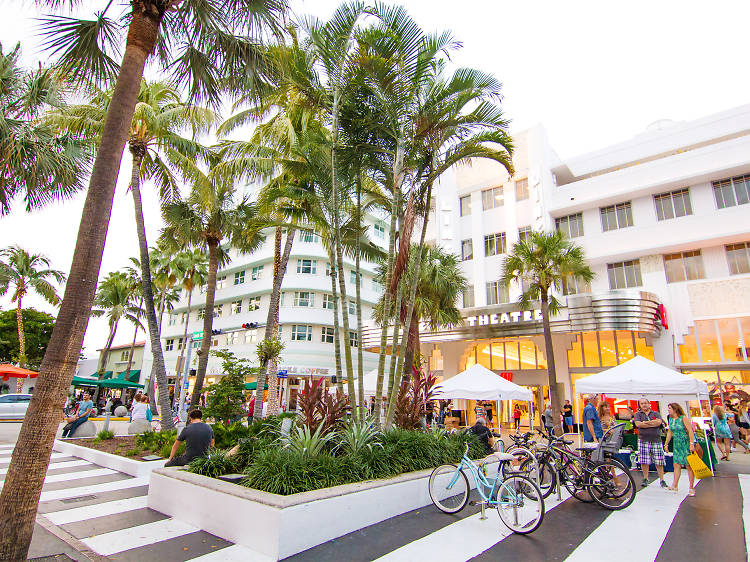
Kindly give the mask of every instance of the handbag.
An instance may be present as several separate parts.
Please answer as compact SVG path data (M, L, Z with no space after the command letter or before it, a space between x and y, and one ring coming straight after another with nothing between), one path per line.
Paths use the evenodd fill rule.
M146 417L147 421L151 422L153 418L152 412L151 411L149 407L146 411Z
M701 479L712 476L713 475L711 470L702 460L697 454L694 453L687 456L687 460L696 478Z

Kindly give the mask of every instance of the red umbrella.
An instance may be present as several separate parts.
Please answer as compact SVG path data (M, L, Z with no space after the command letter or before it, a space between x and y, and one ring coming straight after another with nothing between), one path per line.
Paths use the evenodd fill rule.
M38 376L38 373L27 369L20 368L10 364L0 364L0 378L4 381L8 381L10 377L19 378L28 378L26 377L35 378Z

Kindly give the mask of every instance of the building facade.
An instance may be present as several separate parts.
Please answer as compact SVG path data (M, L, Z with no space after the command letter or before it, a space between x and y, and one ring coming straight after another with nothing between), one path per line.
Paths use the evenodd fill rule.
M430 358L430 367L446 379L478 362L535 391L538 404L547 396L547 365L538 311L521 311L516 303L522 288L499 283L502 260L515 243L531 229L560 230L582 247L596 276L589 286L574 279L566 281L559 297L566 306L553 320L557 381L565 397L573 399L573 382L640 354L714 384L729 383L737 387L750 381L750 105L689 122L658 121L633 139L564 162L556 156L541 125L514 136L514 176L495 163L480 160L441 179L431 213L428 239L460 255L470 285L460 303L466 324L453 330L422 334L422 353ZM375 338L368 333L364 346L375 346Z

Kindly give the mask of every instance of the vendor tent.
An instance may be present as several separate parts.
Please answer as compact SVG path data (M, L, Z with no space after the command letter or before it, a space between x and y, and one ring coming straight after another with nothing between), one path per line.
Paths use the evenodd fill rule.
M701 397L708 400L708 388L706 383L640 356L636 357L626 362L602 372L578 380L575 384L576 392L584 394L589 393L605 394L625 399L653 398L665 401L682 401L695 399Z
M500 400L510 400L533 401L533 395L532 391L508 381L494 372L479 364L475 365L440 384L435 386L433 390L433 398L438 399Z
M39 375L37 372L26 369L9 364L0 364L0 377L4 381L8 381L10 377L17 378L28 378L26 377L35 378Z

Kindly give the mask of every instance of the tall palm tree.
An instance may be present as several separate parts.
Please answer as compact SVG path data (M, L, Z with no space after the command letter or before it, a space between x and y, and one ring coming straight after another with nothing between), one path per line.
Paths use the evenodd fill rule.
M5 295L12 286L11 302L17 303L16 313L19 343L18 363L23 368L26 364L25 336L23 326L23 299L30 291L34 291L52 305L58 305L60 300L56 289L52 282L61 283L65 282L65 274L58 270L50 269L50 262L48 258L40 254L31 254L18 246L12 246L0 251L0 264L0 296ZM17 392L21 392L22 380L20 377L17 381Z
M18 43L10 52L4 53L0 44L0 216L9 213L12 201L18 196L23 195L27 212L51 202L69 197L83 187L82 177L86 170L91 155L85 143L68 134L58 134L43 119L44 114L51 110L65 111L70 85L59 70L40 67L31 71L23 69L18 63L22 52Z
M217 273L220 261L229 262L228 248L236 249L241 253L249 253L258 248L265 238L261 230L268 226L268 221L258 213L257 207L246 197L239 197L235 188L236 176L231 167L212 155L207 171L203 171L195 162L185 158L180 165L193 187L188 197L164 207L163 214L166 225L162 233L162 240L185 247L197 247L208 251L208 270L203 331L204 336L198 353L199 357L195 383L191 400L191 404L197 404L201 393L207 365L211 338Z
M147 58L154 54L161 67L170 71L173 83L188 87L191 101L204 100L217 107L224 92L234 93L238 88L262 79L266 68L259 43L270 32L277 32L287 7L285 0L207 0L199 4L174 0L134 0L125 4L110 2L91 19L52 15L43 22L47 46L59 55L59 61L71 77L88 82L115 80L113 95L91 175L66 291L40 371L40 380L28 409L0 496L0 559L14 561L25 560L32 534L35 513L49 460L65 392L73 375L93 302L112 206L116 181ZM67 9L78 6L73 0L45 0L46 5ZM111 56L122 48L123 57L120 67Z
M133 322L134 330L133 337L128 355L128 362L124 372L126 377L130 377L130 371L132 366L134 353L139 329L143 326L140 321L143 317L145 313L143 309L143 298L140 292L142 285L140 264L138 258L130 257L131 266L126 267L125 271L133 288L134 293L138 295L137 313L138 323Z
M532 231L529 236L514 244L512 250L503 260L501 276L501 281L508 286L512 283L524 284L528 287L520 296L519 303L522 308L527 309L535 302L541 302L541 308L548 372L549 395L553 412L561 412L561 404L557 384L555 361L550 326L550 315L558 312L561 305L551 290L556 289L561 292L563 281L567 278L577 278L587 283L593 280L594 274L586 262L582 248L572 242L559 231L550 232ZM560 425L556 424L555 429L560 431Z

